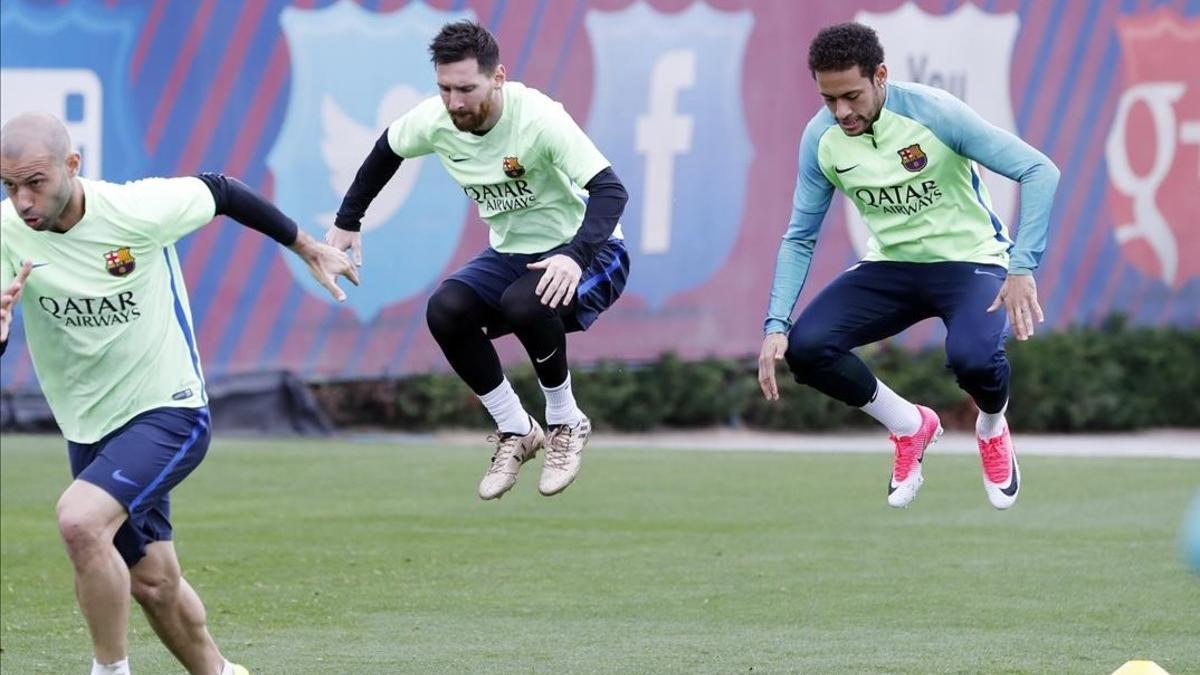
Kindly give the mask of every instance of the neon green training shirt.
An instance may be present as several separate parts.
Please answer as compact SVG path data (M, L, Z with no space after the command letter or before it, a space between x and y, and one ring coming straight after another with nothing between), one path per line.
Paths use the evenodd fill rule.
M173 243L213 219L216 206L210 189L198 178L145 179L121 185L82 179L86 210L81 220L65 233L33 231L21 220L10 199L0 203L0 284L9 285L24 260L34 263L21 299L26 339L41 388L66 439L79 443L94 443L140 413L159 407L199 408L208 404L187 295Z
M914 83L889 81L884 105L870 132L851 137L844 133L829 110L822 108L807 125L800 144L799 168L790 223L780 248L764 331L768 333L791 330L790 316L805 281L818 234L836 188L850 197L871 232L864 260L927 263L955 261L1000 265L1012 273L1029 274L1036 270L1045 247L1048 222L1060 171L1045 155L1012 134L987 123L967 105L945 91ZM994 213L986 186L981 180L976 163L1020 183L1020 225L1016 242L1011 239L1008 227Z
M490 226L490 247L501 253L542 253L569 242L581 225L586 207L580 188L610 164L560 104L539 91L511 81L503 84L503 109L497 124L482 136L456 129L440 97L428 98L392 124L387 132L391 150L404 159L435 153L449 174L478 206L480 217Z

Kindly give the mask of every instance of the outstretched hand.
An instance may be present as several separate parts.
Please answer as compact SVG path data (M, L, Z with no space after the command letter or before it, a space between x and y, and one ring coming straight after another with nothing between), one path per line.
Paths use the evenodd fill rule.
M300 232L296 241L289 247L303 259L314 278L339 302L346 300L346 294L337 284L337 277L342 276L355 285L360 285L357 267L343 251L328 245L318 242L304 232Z
M362 241L361 232L350 231L341 229L336 226L331 226L324 236L325 243L340 251L350 251L351 258L356 266L362 266L363 262L362 251Z
M535 294L539 296L542 304L554 309L561 303L564 306L569 305L576 292L582 273L580 266L573 258L563 254L557 254L545 259L526 265L529 270L545 270L535 289Z
M1004 306L1016 338L1023 341L1034 335L1034 321L1040 323L1044 321L1044 315L1038 302L1036 284L1031 274L1008 274L996 298L987 311L992 312Z
M19 300L23 290L25 282L31 271L33 264L29 261L25 261L13 282L0 293L0 342L7 341L12 322L16 304Z

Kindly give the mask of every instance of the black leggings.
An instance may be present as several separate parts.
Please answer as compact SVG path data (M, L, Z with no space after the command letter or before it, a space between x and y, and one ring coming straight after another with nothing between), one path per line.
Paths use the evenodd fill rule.
M565 318L575 311L575 302L552 309L542 303L534 292L543 271L535 270L522 275L502 293L500 309L491 307L465 283L454 279L445 280L428 300L426 316L430 330L454 370L476 394L482 396L500 385L504 377L497 354L489 340L511 331L516 335L529 354L540 383L547 388L559 386L566 380L568 373Z

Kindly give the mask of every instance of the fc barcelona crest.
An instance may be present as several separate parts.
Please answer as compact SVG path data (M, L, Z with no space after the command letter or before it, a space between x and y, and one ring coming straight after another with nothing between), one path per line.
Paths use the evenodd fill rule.
M107 252L104 255L108 271L111 275L119 277L127 275L133 271L135 267L135 259L130 250L130 247L123 247Z
M519 162L518 158L515 156L506 156L503 160L503 170L506 176L510 178L519 178L525 174L525 169Z
M897 151L903 167L910 172L919 172L928 164L928 158L918 144L914 144Z

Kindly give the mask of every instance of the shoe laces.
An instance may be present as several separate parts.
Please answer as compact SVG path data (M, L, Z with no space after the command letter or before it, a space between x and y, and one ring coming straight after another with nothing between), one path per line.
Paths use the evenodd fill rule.
M897 482L907 479L922 453L927 439L919 431L909 436L897 436L893 434L888 436L895 446L895 454L893 476Z
M556 469L563 470L567 468L568 461L573 451L572 444L575 428L568 425L558 425L551 433L547 440L544 466Z
M1008 477L1010 466L1010 461L1006 437L1003 433L993 438L987 439L980 439L979 446L984 472L990 482L995 483L1003 483Z
M498 433L487 436L488 443L494 443L496 447L487 473L499 473L504 471L508 460L517 458L517 454L520 446L520 439L524 436L514 433Z

